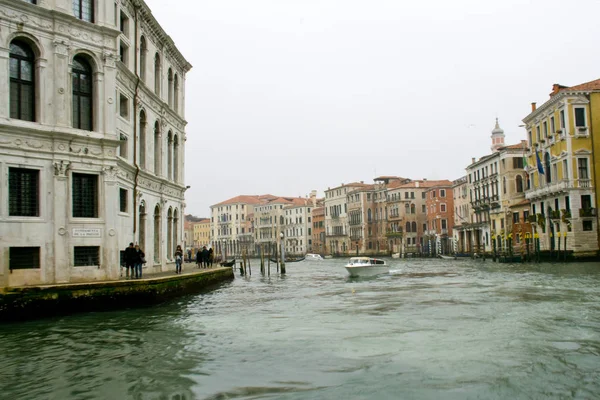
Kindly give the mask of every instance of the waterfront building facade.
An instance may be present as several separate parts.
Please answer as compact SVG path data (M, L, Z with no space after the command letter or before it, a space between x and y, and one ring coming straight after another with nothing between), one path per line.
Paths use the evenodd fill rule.
M568 250L572 250L576 256L596 255L598 248L597 186L596 177L600 170L600 165L594 161L594 150L600 151L599 143L594 144L593 135L600 130L600 122L593 112L600 104L600 80L594 81L571 87L554 84L549 100L539 107L533 102L531 113L523 119L527 131L529 187L526 191L526 197L531 203L531 219L535 232L539 234L542 250L553 250L557 248L556 237L566 235Z
M193 247L195 250L200 249L204 246L211 247L211 240L210 236L211 228L211 223L209 218L199 218L193 222Z
M427 229L425 233L425 251L431 255L444 254L450 254L455 250L452 242L453 234L452 230L454 222L454 203L451 180L444 181L437 181L429 188L424 192L426 200L425 208L427 215Z
M454 222L453 233L454 251L462 254L467 253L471 253L471 249L470 245L472 241L470 236L471 232L466 228L472 223L473 219L472 209L470 203L468 195L468 180L466 176L454 180L452 184L454 207Z
M325 192L325 198L324 202L325 212L325 243L327 254L336 255L342 255L349 254L350 250L350 239L348 225L348 213L347 194L351 191L365 186L364 182L354 182L356 183L345 184L332 188L328 188Z
M80 1L58 0L44 2L0 0L0 90L7 95L0 98L0 184L7 189L0 194L0 286L12 286L115 279L119 277L120 253L130 242L138 242L146 254L148 272L166 271L174 264L174 247L183 240L185 114L185 76L191 67L159 24L143 1Z
M312 245L310 249L311 253L321 254L322 255L326 253L325 246L325 213L324 202L321 200L316 204L321 206L312 209Z

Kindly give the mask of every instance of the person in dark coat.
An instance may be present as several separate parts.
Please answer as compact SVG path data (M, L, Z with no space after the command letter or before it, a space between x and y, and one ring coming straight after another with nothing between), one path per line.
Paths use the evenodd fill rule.
M202 249L198 249L198 251L196 253L196 265L199 269L200 268L202 267Z
M209 259L209 252L206 247L207 246L203 246L202 254L203 264L204 262L204 267L206 268L208 267Z
M135 256L136 256L134 265L135 277L136 279L140 279L142 276L142 271L143 265L146 261L145 258L145 254L141 248L136 243L135 248Z
M212 267L213 263L213 256L214 256L213 252L213 248L211 247L208 252L209 260L208 259L209 263L209 266Z
M131 271L131 276L133 279L134 271L134 266L137 259L137 253L134 247L134 245L132 241L127 248L126 247L124 257L126 268L126 278L130 278L130 273Z

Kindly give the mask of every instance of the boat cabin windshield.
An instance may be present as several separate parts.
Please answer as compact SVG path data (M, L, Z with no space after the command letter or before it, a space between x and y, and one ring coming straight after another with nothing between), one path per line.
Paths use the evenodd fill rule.
M382 260L372 258L364 257L353 257L355 258L351 258L349 264L352 265L382 265L386 263Z

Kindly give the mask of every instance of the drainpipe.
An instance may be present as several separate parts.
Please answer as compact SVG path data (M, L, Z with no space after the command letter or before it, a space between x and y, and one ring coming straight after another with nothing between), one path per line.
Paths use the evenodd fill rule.
M134 33L135 37L134 42L134 68L136 80L133 103L133 114L134 118L133 125L133 160L136 170L134 179L133 198L133 237L135 237L137 230L138 219L137 204L138 195L137 197L138 180L140 169L137 157L137 143L138 121L138 102L140 78L138 70L138 19L139 3L134 2L135 13L134 14Z

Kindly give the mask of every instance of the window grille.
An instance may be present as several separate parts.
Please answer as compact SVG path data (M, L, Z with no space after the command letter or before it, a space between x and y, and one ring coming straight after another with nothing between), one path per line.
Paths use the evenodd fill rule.
M73 217L78 218L98 218L98 177L97 175L73 173L72 178L73 181L72 185Z
M9 168L9 216L39 216L39 171L37 170L18 168Z
M100 251L100 247L96 246L78 246L74 248L74 266L100 266L100 256L99 258Z
M40 247L10 247L9 252L9 266L10 270L19 269L36 269L40 268Z

